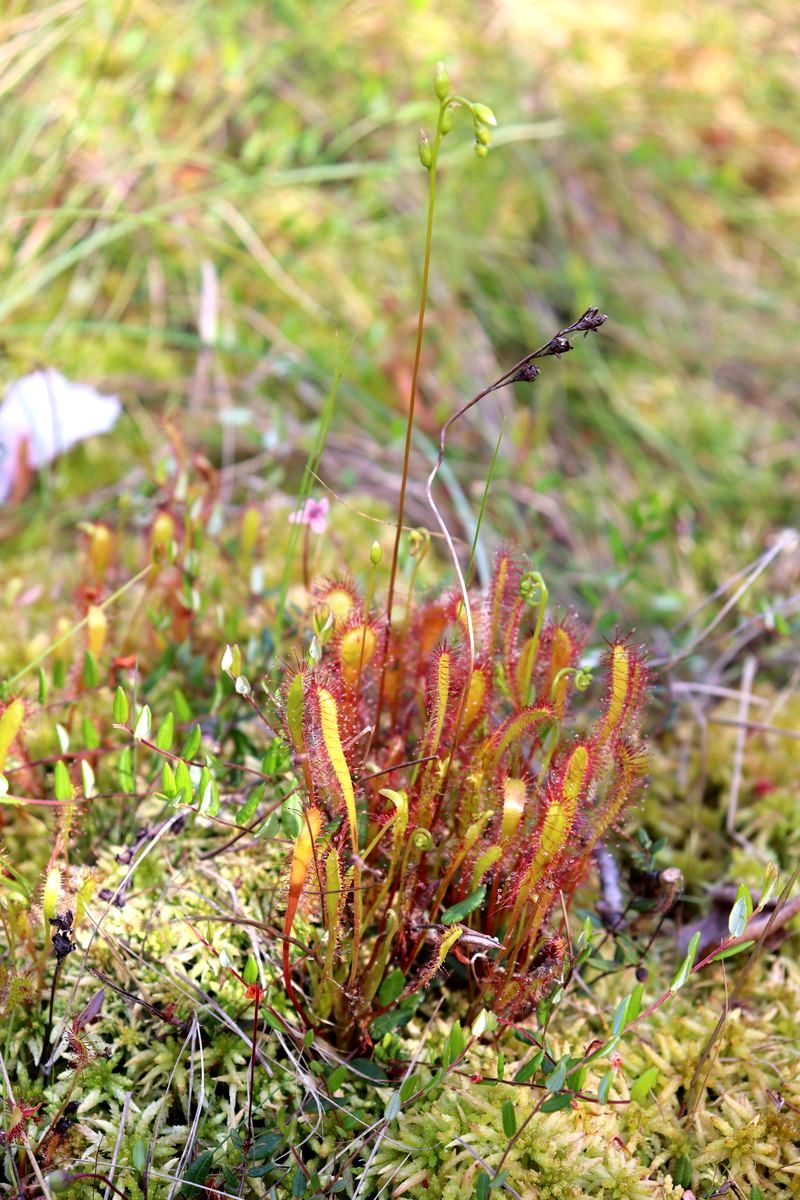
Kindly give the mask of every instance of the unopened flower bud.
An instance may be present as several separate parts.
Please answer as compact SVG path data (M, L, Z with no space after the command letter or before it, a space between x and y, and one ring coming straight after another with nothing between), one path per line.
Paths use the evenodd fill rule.
M439 62L436 67L434 82L434 90L437 97L440 101L444 101L449 94L450 88L449 79L443 63Z
M383 555L382 549L380 543L376 540L374 540L370 549L370 561L373 567L377 567L381 562Z
M95 658L99 657L105 644L108 627L107 617L102 607L90 604L87 615L87 648Z
M246 508L241 518L240 544L242 553L247 559L251 557L257 545L261 528L261 514L258 508L252 505Z
M475 128L475 133L476 141L487 147L491 144L492 137L490 129L484 125L478 124Z
M432 150L426 134L423 130L420 130L419 137L418 151L421 164L427 169L430 169L433 159Z
M475 155L480 158L486 158L488 155L488 146L476 141L474 148Z
M168 512L160 512L155 520L151 532L151 552L154 561L161 562L165 560L167 556L169 545L174 535L174 520Z
M454 121L454 115L452 106L448 106L443 113L441 119L441 130L443 135L445 135L451 131Z
M472 111L474 119L482 124L494 127L497 125L497 120L492 110L487 106L481 103L476 103L472 105Z
M104 578L110 562L113 551L113 545L114 541L112 532L108 525L101 523L92 525L89 537L89 557L94 575L99 581Z

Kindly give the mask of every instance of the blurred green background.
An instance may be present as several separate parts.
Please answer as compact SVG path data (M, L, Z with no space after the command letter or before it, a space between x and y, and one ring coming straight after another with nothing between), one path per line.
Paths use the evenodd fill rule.
M770 544L778 529L795 521L798 343L796 325L800 105L795 87L800 31L789 0L664 5L655 0L462 3L231 0L227 3L63 0L51 5L9 2L2 16L0 202L5 233L0 246L0 384L43 364L122 396L128 414L100 456L57 471L46 519L67 525L101 506L96 484L134 492L140 468L163 452L165 415L194 449L231 468L226 500L291 498L337 361L345 368L321 473L335 491L394 507L422 262L427 179L415 155L418 129L434 122L433 67L443 59L456 91L492 106L500 124L488 160L473 157L468 119L456 125L443 150L409 519L430 523L421 488L440 423L455 407L592 303L611 316L604 330L563 361L551 361L534 389L500 394L474 411L452 439L445 482L455 531L468 537L504 416L507 423L483 529L486 548L510 536L558 578L563 599L604 609L606 624L640 618L650 636ZM1 517L8 555L35 541L40 495Z

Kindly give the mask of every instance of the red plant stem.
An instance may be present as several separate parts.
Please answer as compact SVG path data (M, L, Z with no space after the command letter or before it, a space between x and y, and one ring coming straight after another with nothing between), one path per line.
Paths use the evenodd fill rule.
M383 663L380 679L374 726L378 731L382 712L388 649L391 631L391 622L399 554L400 541L403 529L406 493L409 473L411 441L413 430L418 379L428 290L436 190L436 172L438 151L442 136L442 120L446 106L441 104L432 151L432 160L428 169L429 189L425 247L415 350L410 388L404 450L403 467L398 504L397 520L387 596L386 623Z
M247 1117L248 1139L249 1146L253 1145L254 1137L253 1110L254 1092L254 1081L257 1052L257 1046L258 1024L261 989L257 986L255 992L252 1043L248 1080L248 1112Z

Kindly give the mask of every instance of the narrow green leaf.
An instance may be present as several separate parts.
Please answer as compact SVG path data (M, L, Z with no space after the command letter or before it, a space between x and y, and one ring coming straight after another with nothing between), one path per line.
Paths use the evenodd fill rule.
M90 764L87 760L81 760L81 766L82 788L83 794L86 799L90 799L94 796L95 790L95 777L94 772Z
M174 716L172 712L168 712L161 723L158 730L155 741L156 746L161 750L167 751L171 751L174 735Z
M644 991L644 983L638 983L631 996L628 1008L626 1026L637 1019L641 1011L642 1007Z
M265 785L260 785L254 788L247 800L241 806L237 814L236 820L239 825L243 826L248 824L254 815L264 795L265 789Z
M121 791L125 793L132 793L135 789L135 782L133 772L133 757L131 747L125 747L120 754L118 766L118 773Z
M378 993L378 1002L383 1007L390 1005L399 997L405 986L405 974L398 968L394 968L384 979L381 984Z
M401 1099L399 1089L392 1092L384 1111L384 1118L389 1122L393 1121L400 1113L401 1105Z
M169 799L174 799L178 791L176 783L175 775L169 762L165 760L162 766L162 793Z
M565 1092L558 1095L555 1095L544 1101L539 1111L545 1114L565 1109L571 1106L573 1098L570 1093Z
M135 740L149 739L152 725L152 714L149 705L145 704L141 709L135 725L133 736Z
M741 937L744 933L753 910L752 898L749 887L740 882L737 888L736 898L729 915L728 926L730 934L734 937Z
M559 1091L563 1088L570 1058L568 1054L563 1056L558 1062L554 1070L546 1076L544 1082L547 1090L553 1092Z
M187 738L181 751L181 757L186 760L193 760L199 750L202 738L202 732L199 725L195 724Z
M100 736L94 722L87 716L83 716L81 724L82 739L86 750L95 750L99 748L100 744Z
M691 939L687 953L671 985L670 990L675 992L684 986L690 975L693 967L700 938L699 930Z
M766 869L764 882L758 902L757 906L760 911L771 899L777 889L778 881L778 869L776 863L769 863Z
M609 1068L603 1076L598 1087L598 1099L602 1104L607 1101L613 1079L613 1069Z
M645 1102L656 1084L658 1077L658 1069L655 1067L650 1067L639 1076L630 1087L630 1097L631 1101L642 1106Z
M127 723L129 714L129 706L126 694L122 687L119 685L116 689L113 702L112 717L114 723L123 725Z
M624 1029L627 1022L631 997L627 996L618 1003L612 1023L612 1032L614 1036L620 1035Z
M345 1065L340 1065L331 1071L327 1078L327 1084L328 1090L331 1095L337 1091L344 1081L347 1075L347 1069Z
M486 885L482 884L464 899L450 907L442 914L441 923L446 926L462 920L482 905L486 892Z
M726 946L710 957L709 962L717 962L737 955L749 949L755 944L753 939L738 943L733 946Z
M501 1113L502 1113L502 1123L504 1132L507 1138L513 1137L517 1129L517 1121L513 1102L510 1099L503 1102Z
M175 770L175 778L176 788L181 797L182 802L188 804L192 802L193 796L193 787L189 770L185 761L181 758L177 762Z
M74 794L72 784L66 767L63 761L59 760L55 764L53 776L53 785L55 798L61 802L70 802L73 798Z
M490 1178L487 1172L482 1168L478 1174L476 1181L476 1186L475 1190L476 1200L488 1200L490 1189Z
M541 1065L544 1055L544 1051L540 1050L537 1054L521 1067L519 1069L514 1077L514 1082L519 1083L523 1083L527 1082L535 1076Z
M88 688L93 688L97 686L99 679L99 670L96 658L91 651L87 650L84 655L83 670L83 679L84 685Z
M38 701L40 705L44 705L47 703L48 693L48 685L46 676L42 667L38 668Z

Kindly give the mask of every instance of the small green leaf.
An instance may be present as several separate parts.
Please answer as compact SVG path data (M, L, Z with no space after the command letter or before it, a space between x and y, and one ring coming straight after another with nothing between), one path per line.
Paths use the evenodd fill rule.
M130 747L125 747L120 754L118 765L118 773L121 791L125 793L132 793L135 789L135 782L133 772L133 755Z
M178 1196L184 1196L197 1195L203 1186L212 1166L214 1151L205 1151L191 1165L184 1174Z
M736 898L729 915L728 928L731 935L737 938L743 935L753 911L752 897L749 888L740 882L737 888Z
M384 1084L388 1081L385 1073L379 1065L369 1060L361 1058L357 1058L351 1061L350 1066L355 1074L360 1076L364 1076L368 1079L379 1084Z
M172 712L168 712L161 723L156 736L155 743L158 749L165 751L171 751L174 735L174 716Z
M563 1110L571 1106L573 1098L570 1093L565 1092L558 1095L555 1095L544 1101L539 1111L545 1114L558 1111Z
M140 1172L144 1170L147 1162L147 1149L146 1144L143 1139L138 1138L133 1145L131 1155L131 1161L133 1166L136 1171Z
M441 923L446 926L462 920L482 905L486 892L486 885L482 884L464 899L450 907L442 914Z
M94 772L90 764L87 760L81 760L81 767L82 789L85 799L90 799L94 796L95 790L95 777Z
M53 776L53 785L55 798L61 802L68 802L72 801L74 794L72 784L66 767L63 761L59 760L55 764Z
M710 957L709 962L717 962L737 955L749 949L755 944L753 939L738 943L736 945L724 947Z
M384 1112L384 1117L387 1122L391 1122L397 1117L400 1112L401 1106L401 1099L399 1091L395 1089L392 1093L386 1105Z
M510 1099L503 1102L501 1111L502 1115L502 1123L504 1132L507 1138L513 1137L516 1132L517 1124L514 1103Z
M620 1035L624 1029L627 1022L631 997L627 996L619 1002L612 1023L612 1032L614 1036Z
M100 746L100 736L94 722L87 716L83 716L81 724L82 739L86 750L97 750Z
M152 725L152 714L149 705L145 704L141 709L135 725L133 736L135 740L149 739Z
M405 1078L402 1083L400 1089L400 1095L401 1103L404 1104L422 1087L422 1081L418 1075L412 1074Z
M639 1076L630 1087L630 1100L633 1102L643 1106L658 1079L658 1069L655 1067L650 1067Z
M456 1019L452 1026L449 1034L448 1041L451 1062L458 1058L464 1052L465 1046L465 1041L464 1034L458 1019Z
M563 1056L558 1062L554 1070L545 1077L544 1083L548 1091L555 1092L559 1091L563 1088L570 1058L568 1054Z
M394 968L383 980L378 992L378 1003L383 1007L390 1005L399 997L403 990L405 985L405 974L398 968Z
M487 1172L482 1168L477 1175L475 1191L476 1200L488 1200L490 1189L490 1178Z
M335 1093L344 1081L347 1075L347 1068L343 1065L339 1065L327 1076L327 1086L330 1094Z
M46 676L43 669L40 667L38 671L38 701L40 705L44 705L47 703L48 693L48 685Z
M607 1101L613 1079L613 1068L609 1068L603 1076L598 1087L598 1099L602 1104Z
M169 762L164 761L162 768L162 793L169 799L174 799L178 791L176 783L175 775Z
M127 723L129 714L129 706L126 694L122 687L118 686L116 689L113 702L112 717L114 723L123 725Z
M177 761L175 771L175 781L177 792L180 795L182 802L188 804L192 802L194 791L188 766L182 758Z
M299 1165L295 1172L292 1183L291 1194L293 1198L300 1198L305 1194L307 1181L306 1176Z
M524 1083L532 1079L539 1069L541 1065L545 1051L541 1050L526 1063L521 1066L514 1077L514 1082L519 1083Z
M626 1026L637 1019L641 1011L642 1007L644 991L644 983L639 983L636 987L631 995L628 1009Z
M671 984L670 991L675 992L684 986L690 975L693 967L700 938L700 933L699 931L692 936L686 956L683 961Z
M194 759L200 747L202 736L202 732L199 725L195 724L188 736L181 751L181 757L189 762Z
M473 1037L478 1038L486 1032L492 1033L497 1027L497 1018L494 1013L483 1008L478 1014L473 1023L471 1031Z
M567 1075L566 1086L570 1091L580 1091L584 1085L588 1069L586 1065L582 1065L572 1072Z
M757 906L760 911L771 899L777 889L778 881L778 869L776 863L769 863L766 868L764 882L758 902Z
M99 670L96 658L92 652L88 650L84 653L83 672L83 679L84 685L88 688L93 688L97 686L99 679Z
M501 1050L497 1056L497 1060L496 1073L498 1081L504 1081L505 1077L505 1055Z
M237 814L236 820L238 825L247 825L254 815L264 795L266 785L260 785L254 788L247 800L241 806Z

